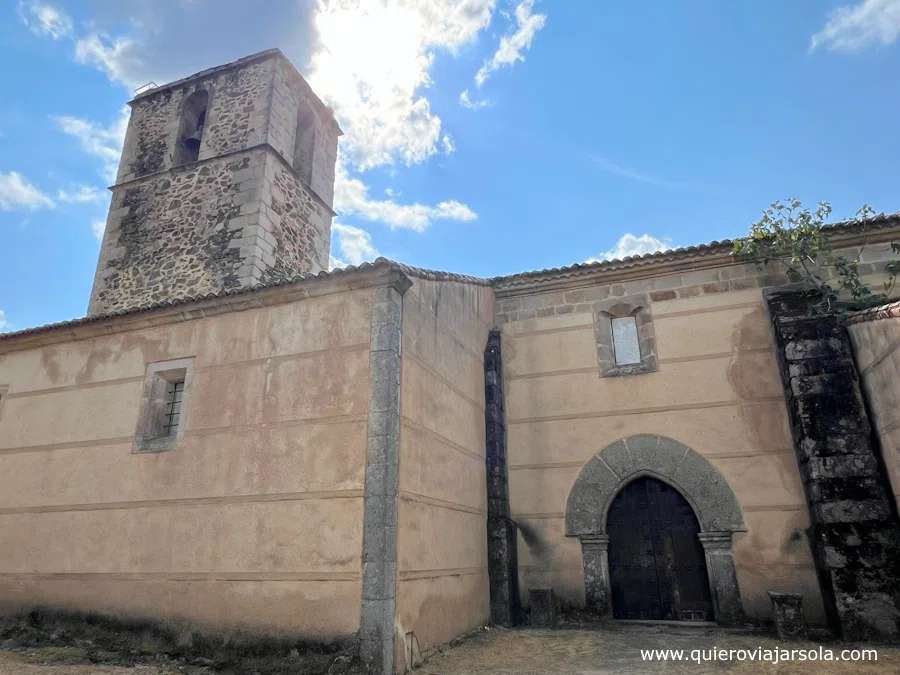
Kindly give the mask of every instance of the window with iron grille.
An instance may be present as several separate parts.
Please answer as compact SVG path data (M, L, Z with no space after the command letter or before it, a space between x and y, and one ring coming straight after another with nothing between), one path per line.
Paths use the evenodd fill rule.
M189 406L189 395L193 373L193 358L149 364L139 411L134 450L138 452L157 452L176 448L184 434L186 417Z
M177 433L180 417L184 388L184 380L168 382L166 386L165 413L165 421L163 427L163 435L168 437L173 436Z

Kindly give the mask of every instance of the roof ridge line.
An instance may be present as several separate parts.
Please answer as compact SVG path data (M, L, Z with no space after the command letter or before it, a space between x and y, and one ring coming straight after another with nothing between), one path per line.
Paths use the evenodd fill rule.
M492 286L492 279L483 278L436 270L425 269L409 265L381 256L379 256L372 264L387 264L401 271L410 276L429 280L448 281L454 281L479 285Z
M733 240L722 240L699 245L616 259L585 263L578 263L569 266L484 278L421 268L405 264L380 256L373 261L312 273L299 274L273 283L248 286L204 294L192 295L111 312L88 316L0 334L0 341L63 328L79 326L119 316L126 316L152 310L185 305L195 302L238 296L256 291L281 287L318 278L324 278L384 267L388 267L417 278L440 281L453 281L493 287L523 285L530 282L541 281L540 277L567 275L585 275L603 271L611 271L652 265L670 260L684 260L719 253L733 245ZM866 226L873 225L880 228L892 225L900 227L900 211L892 214L881 214L865 222ZM859 221L849 220L824 226L830 230L840 229L851 231L863 224Z
M620 269L645 265L663 261L668 257L685 259L695 256L702 256L720 252L733 246L735 240L726 239L720 241L714 240L709 243L677 248L634 256L627 256L621 259L604 260L587 263L577 263L563 267L523 272L491 278L492 285L511 284L541 276L574 273L588 273L596 271ZM900 211L890 214L880 214L865 221L847 220L825 225L823 229L851 231L856 228L873 226L880 228L892 225L900 225Z
M258 283L254 285L228 289L217 292L184 296L170 300L144 304L133 307L57 322L6 333L0 333L0 341L63 328L74 327L117 317L127 316L158 309L173 308L208 300L232 298L263 290L269 290L315 279L322 279L384 267L397 267L393 262L384 257L371 263L367 262L315 273L303 273L275 282L267 284Z

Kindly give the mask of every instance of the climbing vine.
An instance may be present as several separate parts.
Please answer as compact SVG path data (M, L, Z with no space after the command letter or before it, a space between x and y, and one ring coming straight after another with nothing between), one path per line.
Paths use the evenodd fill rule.
M856 214L855 220L863 239L854 256L849 257L835 248L832 239L833 231L826 222L833 209L828 202L820 202L814 211L804 208L798 199L790 198L784 202L778 200L765 210L760 220L752 224L748 236L735 240L732 254L763 265L774 262L790 269L794 275L817 290L829 310L833 309L837 300L848 298L853 310L884 303L893 290L900 267L900 259L887 262L885 269L886 277L882 289L876 292L861 278L859 264L864 251L871 250L866 240L866 232L876 213L870 206L864 205ZM900 255L900 243L894 242L889 244L892 253Z

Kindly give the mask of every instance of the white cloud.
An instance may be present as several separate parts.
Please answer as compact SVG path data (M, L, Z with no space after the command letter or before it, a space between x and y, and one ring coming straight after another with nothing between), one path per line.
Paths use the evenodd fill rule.
M636 181L657 184L661 182L659 180L640 171L622 166L606 158L594 155L588 154L585 156L592 162L608 173L631 179Z
M417 203L411 204L399 204L392 200L374 200L369 198L367 186L359 179L350 176L339 157L336 171L335 200L335 209L342 214L354 214L371 221L379 221L387 224L393 229L410 229L422 233L436 220L470 221L477 218L476 214L466 205L454 200L440 202L435 206L428 206Z
M98 187L86 185L77 185L68 190L58 190L57 198L60 202L71 203L79 203L102 202L109 197L109 192Z
M490 99L472 100L468 90L465 90L460 93L459 99L460 103L463 107L475 110L478 109L491 106L493 103Z
M8 324L4 311L0 309L0 333L5 331Z
M671 181L656 177L635 169L622 166L604 157L587 153L581 153L586 159L608 173L632 180L674 190L689 189L695 186L687 182Z
M106 222L105 220L94 220L91 225L92 229L92 233L97 240L102 242L105 230Z
M80 118L68 116L58 116L53 118L63 132L77 139L86 152L102 160L103 166L102 175L107 182L114 184L129 117L129 109L125 106L121 111L120 116L107 127L95 123L91 121Z
M637 236L627 232L618 241L615 247L603 253L597 258L590 258L586 262L598 262L606 260L621 260L628 256L637 256L673 249L672 241L668 240L662 240L648 234Z
M55 207L55 202L20 174L14 171L4 174L0 172L0 210L7 211L21 210L36 211L42 209L51 209Z
M830 51L852 52L873 44L887 45L895 41L900 35L900 0L864 0L858 4L841 6L828 14L826 24L820 32L811 37L810 50L823 46Z
M348 264L357 265L366 261L372 261L379 253L372 243L370 234L362 229L337 223L333 223L332 231L337 237L342 260L346 260ZM344 265L342 261L336 261Z
M90 14L87 21L69 34L82 62L98 68L116 82L132 88L153 80L162 84L276 45L281 46L299 67L304 67L318 43L311 21L312 9L321 0L265 0L265 13L259 10L260 4L237 0L196 1L190 0L81 0ZM74 0L49 0L74 6ZM214 34L218 39L201 39Z
M454 152L456 148L455 144L452 138L449 134L444 134L441 140L442 149L445 154L450 154Z
M441 118L433 112L427 95L434 59L439 52L453 54L491 24L497 0L302 0L269 0L265 14L242 0L219 0L215 3L196 3L185 13L182 0L120 0L116 3L97 5L88 28L73 37L76 60L104 72L111 81L130 88L154 81L161 84L279 43L308 79L313 89L334 109L344 131L340 147L346 168L337 173L336 208L390 225L422 231L436 219L473 220L476 214L464 204L449 199L434 206L368 199L366 184L350 174L386 165L420 163L437 154L454 152L455 142L442 128ZM61 129L79 140L87 152L103 160L106 180L114 182L128 115L108 128L73 116L55 118ZM196 36L214 30L221 40L197 42Z
M486 62L476 74L475 79L477 86L482 86L491 73L505 66L511 66L518 61L525 61L523 51L529 50L535 36L545 25L547 14L533 14L534 0L523 0L515 9L516 24L516 30L502 37L498 49L492 58Z
M303 71L315 91L334 107L345 133L341 144L348 161L361 170L398 162L417 164L445 149L439 115L434 114L425 91L432 83L430 73L437 52L454 53L491 24L497 0L305 0L268 0L264 14L251 4L238 0L218 0L214 3L193 3L189 13L184 10L184 0L119 0L115 3L97 3L87 29L72 34L75 60L104 72L111 81L132 89L152 81L162 84L278 43ZM215 30L222 40L197 42L197 36Z
M122 84L127 88L134 89L147 83L136 78L135 73L140 72L142 63L137 43L129 37L123 37L111 38L105 34L93 33L76 40L75 51L75 58L78 63L93 66L106 74L110 81Z
M70 35L73 28L72 20L65 12L49 4L38 2L34 0L29 1L23 0L18 3L17 10L20 18L31 31L37 35L50 37L57 39Z
M409 165L421 162L438 152L441 139L441 119L431 111L430 102L420 91L431 84L430 73L436 50L453 51L476 37L491 21L496 0L440 0L364 2L360 0L322 0L314 16L314 25L318 33L320 48L312 57L310 83L336 110L345 132L341 148L349 161L362 170L401 161Z

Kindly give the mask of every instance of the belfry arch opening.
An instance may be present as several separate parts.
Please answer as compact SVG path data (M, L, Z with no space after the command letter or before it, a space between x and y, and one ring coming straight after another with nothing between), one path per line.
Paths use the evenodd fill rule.
M302 103L298 111L295 139L295 146L293 166L302 179L309 185L312 180L317 121L315 114L311 106L307 103Z
M699 522L690 504L677 490L659 479L649 476L641 476L628 483L616 494L608 510L606 528L609 539L609 566L612 613L615 619L708 621L713 619L713 610L704 550L698 537L701 531Z
M206 119L209 102L209 94L207 90L203 89L194 92L185 100L182 110L178 137L176 145L175 164L180 165L198 161Z

